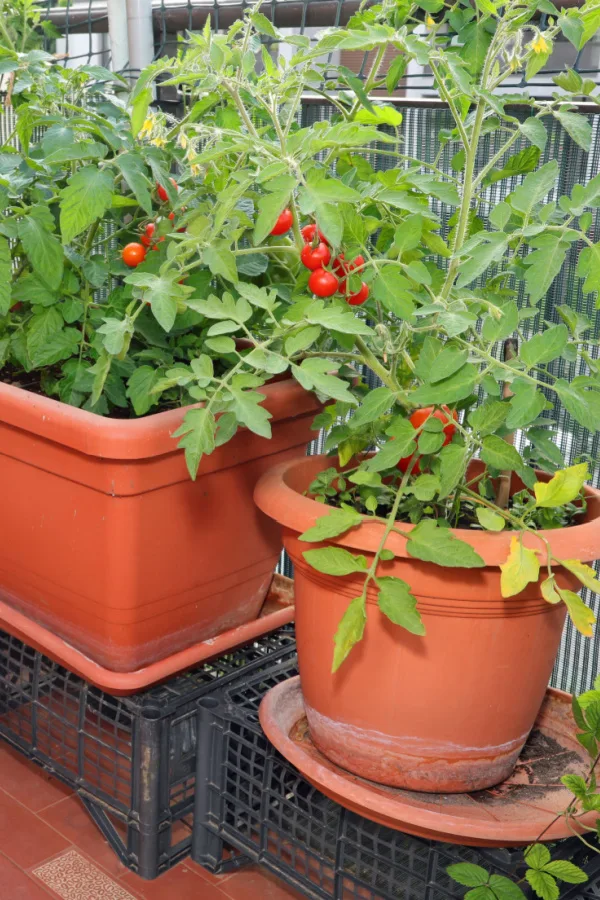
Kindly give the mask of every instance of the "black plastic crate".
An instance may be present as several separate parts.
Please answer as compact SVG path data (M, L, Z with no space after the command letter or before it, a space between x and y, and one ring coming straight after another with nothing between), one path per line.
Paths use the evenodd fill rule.
M240 672L254 673L270 667L270 661L293 657L295 645L292 624L163 684L128 697L115 697L98 690L14 637L0 630L0 736L77 791L85 807L125 865L145 878L153 878L190 853L196 767L197 701L220 685L239 680Z
M258 723L258 706L267 689L297 674L296 662L288 652L270 660L269 666L256 673L246 673L199 701L199 743L195 816L192 857L212 872L222 872L250 861L262 864L309 898L320 900L444 900L464 897L466 890L447 876L446 867L455 862L472 862L509 877L522 870L523 851L466 847L419 839L385 827L345 810L315 788L269 744ZM587 869L591 882L571 888L564 884L560 900L600 899L600 874L595 888L593 878L600 869L600 857L574 839L554 845L552 856L568 858Z

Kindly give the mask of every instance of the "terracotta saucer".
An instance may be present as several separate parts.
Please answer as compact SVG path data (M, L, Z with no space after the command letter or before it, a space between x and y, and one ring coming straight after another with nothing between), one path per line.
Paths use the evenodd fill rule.
M571 695L549 688L533 729L511 778L491 789L465 794L435 794L411 792L370 782L352 774L330 762L312 743L305 714L299 676L273 687L264 697L260 709L260 723L268 738L278 751L302 773L309 782L334 801L360 815L384 825L414 835L435 840L478 846L518 846L533 843L544 830L543 841L567 838L572 835L563 818L553 821L567 806L573 796L560 782L561 776L568 773L587 775L590 759L575 738L576 727L571 714ZM597 814L591 813L580 821L592 826Z
M131 672L117 672L100 665L43 626L30 619L0 600L0 629L4 630L65 667L88 682L114 696L133 694L231 650L279 628L294 620L294 610L293 581L281 575L275 575L269 591L258 618L254 620L193 645L147 666Z

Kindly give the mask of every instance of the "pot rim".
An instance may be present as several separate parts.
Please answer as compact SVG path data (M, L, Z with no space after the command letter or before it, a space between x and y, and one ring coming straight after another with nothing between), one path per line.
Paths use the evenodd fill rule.
M113 459L141 459L164 455L176 451L176 445L171 436L181 424L187 411L204 405L200 403L154 413L135 419L122 419L106 417L0 381L0 428L4 425L12 426L91 456ZM272 414L272 422L300 416L312 410L317 411L320 405L316 397L304 389L292 378L266 383L260 390L266 395L265 404Z
M269 470L259 481L255 489L254 498L259 509L297 536L309 528L331 508L301 494L288 483L292 472L306 470L306 487L318 472L332 464L332 459L324 454L291 459ZM586 484L585 489L587 498L596 501L598 507L586 522L565 528L540 531L536 533L549 542L553 555L559 559L577 559L583 562L592 562L600 557L600 491ZM514 531L494 533L464 529L450 529L455 536L470 544L483 559L487 566L498 566L506 561ZM363 524L336 538L328 539L325 543L343 547L355 551L373 553L378 549L384 524L363 516ZM385 545L399 558L419 562L407 553L405 538L392 532ZM524 533L523 544L529 549L543 551L543 544L534 534ZM414 525L402 523L402 529L408 533ZM320 545L316 543L306 543L306 550Z

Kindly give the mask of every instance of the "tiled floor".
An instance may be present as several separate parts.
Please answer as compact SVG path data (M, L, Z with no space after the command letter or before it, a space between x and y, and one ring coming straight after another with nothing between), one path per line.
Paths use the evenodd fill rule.
M23 758L0 740L0 896L5 900L167 900L297 900L302 896L265 871L255 867L249 867L228 875L215 877L188 859L153 882L147 882L127 870L119 861L72 792L41 769Z

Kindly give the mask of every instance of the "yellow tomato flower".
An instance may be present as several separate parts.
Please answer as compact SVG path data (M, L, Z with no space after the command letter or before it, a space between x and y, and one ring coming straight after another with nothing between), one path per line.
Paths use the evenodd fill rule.
M427 27L431 28L435 26L435 20L429 15L427 15L425 19L425 23Z
M152 131L154 127L154 117L150 116L145 119L142 127L140 132L140 136L149 135Z
M540 54L548 52L549 48L548 44L542 34L539 34L537 38L532 42L531 46L533 50L536 54Z
M188 140L184 133L180 133L178 138L178 142L181 148L185 150L187 148L188 144Z
M200 164L192 163L190 169L191 169L191 173L193 176L197 176L201 174L201 168Z
M163 137L157 136L150 141L150 143L159 148L166 146L166 141Z

